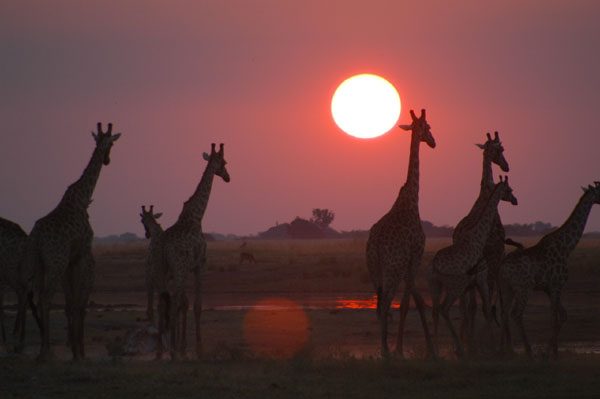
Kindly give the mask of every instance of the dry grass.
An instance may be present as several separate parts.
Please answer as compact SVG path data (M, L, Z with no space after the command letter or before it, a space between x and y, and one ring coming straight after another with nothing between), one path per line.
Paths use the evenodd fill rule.
M366 239L330 239L328 240L248 240L244 251L253 253L257 263L240 263L241 241L218 241L208 242L207 277L211 282L208 287L222 287L218 279L225 278L229 284L229 290L239 290L246 291L244 280L252 285L249 289L254 291L287 290L305 292L326 290L354 292L370 291L372 287L365 260ZM106 290L124 288L124 285L138 289L144 286L144 271L147 253L147 242L139 242L127 244L96 244L93 249L99 265L98 272L102 275L96 281ZM579 245L570 258L570 280L584 283L589 282L591 276L600 277L600 238L586 238L580 241ZM428 290L425 273L428 265L437 251L451 243L451 238L433 238L427 240L421 267L417 276L417 287L424 291ZM512 237L527 246L534 245L540 237Z

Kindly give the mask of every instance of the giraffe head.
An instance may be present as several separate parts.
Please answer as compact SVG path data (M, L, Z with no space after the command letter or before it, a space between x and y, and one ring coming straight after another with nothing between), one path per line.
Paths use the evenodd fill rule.
M476 144L479 148L484 150L484 155L494 163L500 167L502 171L507 172L509 171L509 167L508 163L504 157L503 153L504 149L501 142L499 138L498 132L496 130L495 135L493 140L490 134L491 133L487 133L487 141L483 144Z
M226 166L227 163L224 158L224 144L221 142L219 151L215 151L215 143L212 143L211 150L211 154L203 153L203 158L209 162L215 163L215 175L219 176L226 182L230 182L230 177L227 171Z
M502 176L500 176L500 181L506 185L506 186L505 190L500 199L503 201L509 202L513 205L518 205L518 201L516 197L515 197L513 193L513 189L509 186L508 181L508 176L505 176L505 178L503 182L502 180Z
M162 216L162 213L158 213L154 214L153 211L153 205L150 205L150 210L147 212L145 206L142 206L141 221L144 227L145 231L145 237L149 239L151 238L151 234L152 230L157 228L161 228L160 224L155 220Z
M426 120L426 113L425 109L421 109L421 116L417 118L413 110L410 110L410 113L412 121L411 125L399 125L400 128L407 131L412 131L412 135L417 135L420 141L428 144L431 148L435 148L436 144L430 130L430 126Z
M600 204L600 182L595 180L594 185L588 185L588 187L582 187L583 190L586 195L593 195L595 205L596 204Z
M91 132L96 142L96 149L101 151L104 153L103 160L103 165L109 165L110 161L110 151L112 147L114 142L120 137L121 133L119 133L112 135L112 123L108 123L108 128L106 132L102 132L102 124L98 121L97 127L98 133Z

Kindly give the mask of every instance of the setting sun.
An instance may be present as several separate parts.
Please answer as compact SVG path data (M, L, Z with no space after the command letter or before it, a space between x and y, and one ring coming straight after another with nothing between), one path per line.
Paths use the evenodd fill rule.
M371 74L360 74L349 78L340 84L332 98L331 109L333 118L338 127L348 134L360 138L370 138L377 137L389 131L396 123L399 117L401 108L400 97L392 84L382 77Z

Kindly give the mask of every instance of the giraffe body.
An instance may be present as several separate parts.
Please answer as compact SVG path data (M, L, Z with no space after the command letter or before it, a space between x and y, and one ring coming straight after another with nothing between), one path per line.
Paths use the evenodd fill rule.
M412 125L400 127L412 131L408 172L406 182L401 188L392 209L373 225L370 231L366 249L367 264L377 296L377 311L381 326L381 351L384 356L388 355L387 333L388 313L397 288L401 281L405 281L405 288L401 304L399 328L396 349L397 355L402 356L404 323L411 295L414 299L421 318L428 347L428 354L434 354L424 313L424 302L414 283L417 270L420 265L425 243L425 237L421 224L418 205L419 179L419 149L421 142L426 142L431 148L435 148L435 141L432 135L423 110L419 119L411 109Z
M534 290L544 291L550 299L553 318L552 336L548 348L553 355L557 357L558 349L558 335L567 315L561 301L562 290L568 279L568 269L567 264L569 256L577 245L583 233L590 211L594 204L600 204L600 182L596 182L593 186L586 188L568 219L556 230L546 235L534 246L523 250L515 251L505 257L500 267L499 282L502 310L502 343L511 347L511 340L508 320L509 312L520 332L527 354L532 355L531 347L526 334L523 323L523 314L527 304L529 294Z
M41 324L40 328L41 340L40 359L47 359L50 355L49 316L54 294L61 285L65 296L65 312L67 317L68 335L74 360L84 358L83 331L85 311L94 280L94 260L92 254L93 231L89 222L88 207L102 167L110 162L110 150L114 142L120 137L120 133L112 136L112 124L108 125L107 133L102 132L101 124L98 122L98 134L92 133L96 142L96 147L89 162L82 175L76 182L69 186L56 208L35 223L28 240L22 269L22 273L33 275L34 291L38 301L38 308Z
M145 230L145 237L150 240L147 262L146 263L146 280L147 302L147 307L146 311L147 317L150 323L153 323L154 319L154 291L152 265L153 265L151 258L153 251L153 247L157 245L158 237L163 233L163 229L157 220L163 214L161 213L154 214L153 209L153 205L151 205L149 211L146 211L145 206L142 206L142 213L140 214L141 220Z
M3 297L5 289L9 288L15 291L17 295L18 305L18 310L13 333L19 335L19 344L18 349L22 348L25 330L26 308L26 300L27 290L26 286L27 280L20 277L19 266L23 256L27 239L27 235L18 224L0 217L0 327L0 331L2 342L6 342L6 335L4 322Z
M487 284L487 278L480 279L476 276L486 269L487 265L483 253L489 234L493 227L498 204L502 197L512 192L508 184L508 180L500 181L495 187L485 206L477 219L465 228L455 243L438 251L435 255L429 269L429 281L432 300L432 311L434 322L434 332L437 336L438 315L440 312L454 338L457 352L460 357L465 354L449 316L450 307L468 288L476 283L482 297L488 331L491 331L491 321L490 308ZM444 301L440 304L442 288L446 293Z
M166 337L167 329L170 336L170 352L173 360L185 355L186 343L186 322L188 301L184 288L184 284L189 273L194 273L194 312L196 332L196 356L201 357L201 340L200 327L201 305L201 289L202 277L206 261L206 244L202 231L201 222L209 200L214 175L220 176L225 182L229 182L230 178L225 166L224 152L222 143L218 152L213 144L210 156L205 153L204 157L208 162L201 180L192 196L184 204L183 209L176 223L164 231L158 238L157 245L153 245L151 255L154 290L159 291L159 328L160 338L156 357L161 358L164 349L162 337Z

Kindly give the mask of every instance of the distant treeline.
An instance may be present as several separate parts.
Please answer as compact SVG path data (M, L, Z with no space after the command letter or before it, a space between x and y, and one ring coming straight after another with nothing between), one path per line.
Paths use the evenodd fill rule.
M337 238L368 238L369 230L356 230L339 232L326 225L314 221L297 217L292 222L288 223L277 224L263 232L250 236L239 236L231 234L207 233L203 234L208 241L219 240L258 239L314 239ZM512 224L504 225L507 237L514 236L542 236L556 229L551 223L538 222L527 224ZM437 226L428 221L422 221L423 230L426 236L431 238L436 237L451 237L453 232L454 228L449 226ZM94 238L94 242L100 243L131 242L145 240L132 233L125 233L120 235L110 235L106 237L99 238L99 237ZM600 234L600 233L588 233L589 235Z
M317 224L312 221L298 217L290 223L277 224L264 232L259 233L256 237L249 237L247 238L270 239L300 239L307 238L311 239L328 238L361 238L368 237L369 230L361 230L345 231L339 232L329 227L325 227ZM544 235L557 228L549 223L539 222L527 224L509 224L504 226L507 236L537 236ZM428 221L422 221L422 225L424 232L427 237L451 237L453 233L454 228L449 226L437 226Z

